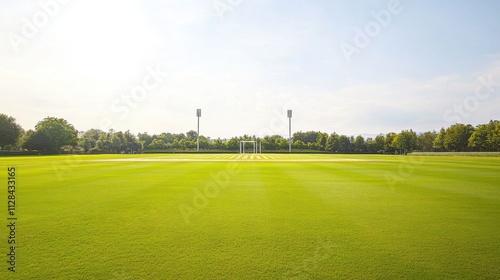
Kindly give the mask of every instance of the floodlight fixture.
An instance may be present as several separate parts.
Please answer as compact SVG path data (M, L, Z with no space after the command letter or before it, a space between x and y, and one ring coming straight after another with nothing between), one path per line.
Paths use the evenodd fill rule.
M200 121L201 113L201 109L197 109L196 114L198 120L197 129L197 151L199 151L199 133Z
M289 119L289 153L291 153L292 147L292 141L291 126L292 110L288 110L287 112L287 116Z

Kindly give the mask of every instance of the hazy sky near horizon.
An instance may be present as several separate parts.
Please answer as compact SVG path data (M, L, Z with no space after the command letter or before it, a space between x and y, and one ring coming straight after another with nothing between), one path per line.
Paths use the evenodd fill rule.
M288 134L286 110L293 109L293 131L317 130L349 135L395 132L410 128L418 131L437 130L457 122L477 124L500 118L500 1L360 0L331 1L237 0L176 0L170 1L98 0L76 0L8 1L0 0L0 112L14 117L26 129L33 129L37 122L48 116L65 118L79 130L98 129L130 130L135 133L185 132L196 128L196 108L202 109L200 134L212 137L229 137L239 135Z

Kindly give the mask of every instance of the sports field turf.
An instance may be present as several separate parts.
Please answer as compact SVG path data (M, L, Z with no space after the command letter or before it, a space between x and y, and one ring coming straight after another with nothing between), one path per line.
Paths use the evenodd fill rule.
M7 191L0 198L2 213L0 279L337 279L500 279L500 158L351 155L176 155L114 155L78 156L0 157L2 185L7 186L7 168L14 165L17 169L16 274L8 272Z

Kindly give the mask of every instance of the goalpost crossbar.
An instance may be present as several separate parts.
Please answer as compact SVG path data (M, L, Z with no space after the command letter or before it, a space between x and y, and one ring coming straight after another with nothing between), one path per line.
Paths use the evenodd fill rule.
M244 154L245 152L245 144L248 143L252 143L253 145L252 153L256 154L257 153L262 153L262 143L255 140L243 140L241 141L240 142L240 151L239 149L240 154Z

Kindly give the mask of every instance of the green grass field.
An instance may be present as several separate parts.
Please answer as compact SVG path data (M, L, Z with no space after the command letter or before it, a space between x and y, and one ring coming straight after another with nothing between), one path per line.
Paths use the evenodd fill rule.
M0 279L443 279L500 279L500 158L351 155L186 155L114 155L78 156L0 157L0 180L5 187L0 202L2 206L1 255ZM7 191L7 169L10 165L17 168L16 274L8 272Z

